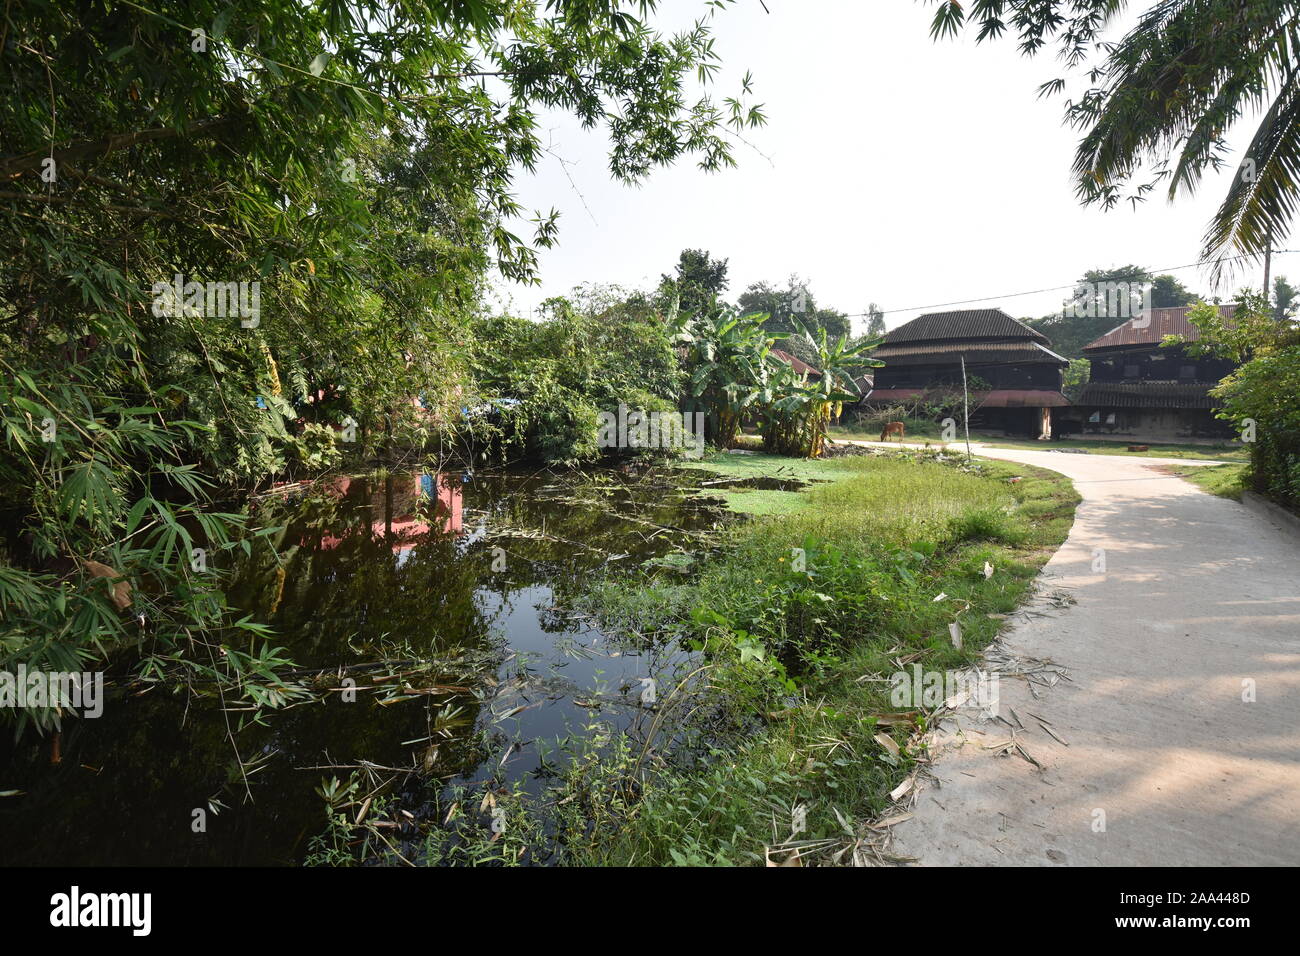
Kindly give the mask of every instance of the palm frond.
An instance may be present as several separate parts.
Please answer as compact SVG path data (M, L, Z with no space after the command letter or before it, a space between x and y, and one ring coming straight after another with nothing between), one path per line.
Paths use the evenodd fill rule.
M1261 122L1246 153L1253 162L1238 173L1205 236L1203 257L1214 262L1214 277L1217 282L1229 257L1243 255L1255 258L1262 257L1269 244L1284 239L1300 198L1300 83L1293 80L1287 83Z

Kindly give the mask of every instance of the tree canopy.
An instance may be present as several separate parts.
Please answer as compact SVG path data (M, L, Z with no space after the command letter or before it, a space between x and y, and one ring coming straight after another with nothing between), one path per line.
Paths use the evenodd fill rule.
M707 308L713 300L721 297L728 287L727 275L728 259L713 260L707 250L699 249L685 249L681 252L674 275L662 275L660 290L663 295L676 295L679 309L695 315Z
M355 438L354 460L365 460L406 427L416 435L455 429L481 386L472 368L483 284L492 272L522 282L535 279L537 249L556 242L557 214L523 210L512 196L513 177L543 156L537 120L543 110L564 110L608 134L610 175L634 183L656 167L691 158L706 171L730 166L733 131L764 122L744 80L735 97L715 99L714 5L689 29L666 35L650 23L656 3L613 0L402 0L127 0L117 4L12 0L0 15L0 66L8 84L0 108L0 370L0 504L16 517L16 531L0 553L0 668L17 659L61 669L152 637L141 674L202 665L213 679L235 679L259 704L285 699L260 631L225 606L219 551L237 544L240 517L211 510L212 494L256 487L328 458L326 445ZM199 542L212 546L214 562L198 572L192 554ZM131 616L113 599L132 587Z
M738 298L738 310L744 314L762 313L768 316L762 326L770 335L787 337L777 343L777 347L814 365L817 356L809 338L802 334L805 326L813 330L824 329L831 340L850 337L852 324L845 314L837 310L819 306L807 282L792 275L783 288L764 280L751 284Z
M1149 291L1151 308L1160 308L1190 305L1197 301L1197 294L1186 288L1180 280L1171 274L1153 275L1147 268L1134 264L1129 264L1116 267L1089 269L1080 277L1073 300L1063 310L1036 319L1028 318L1022 321L1049 336L1054 351L1068 359L1081 359L1083 347L1132 316L1131 307L1136 304L1145 305L1144 294ZM1116 286L1135 296L1124 303L1125 309L1117 308L1121 303L1106 290Z

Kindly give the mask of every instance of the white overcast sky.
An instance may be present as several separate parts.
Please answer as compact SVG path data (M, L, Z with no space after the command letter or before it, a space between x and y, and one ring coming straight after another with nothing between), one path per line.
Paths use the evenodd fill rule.
M618 184L608 175L606 138L559 114L543 117L544 136L566 163L547 155L535 174L520 174L515 192L526 209L561 210L559 246L541 253L541 286L502 286L497 297L523 315L543 299L593 281L647 289L674 266L681 248L701 248L729 261L729 299L762 278L780 284L793 272L807 280L819 304L857 314L876 301L891 328L938 304L995 297L974 307L1000 306L1014 316L1039 316L1059 309L1066 291L1020 296L1011 293L1071 284L1085 269L1135 263L1158 270L1198 261L1201 236L1234 171L1208 172L1197 194L1170 205L1161 191L1135 210L1082 208L1073 196L1069 173L1077 134L1062 124L1062 98L1037 99L1037 85L1059 74L1053 51L1027 60L1009 38L977 46L972 39L932 41L927 31L934 6L914 0L770 0L742 0L714 18L717 49L725 66L713 88L716 99L737 92L745 70L753 71L755 100L764 104L769 125L744 134L756 149L737 144L738 167L709 175L689 161L655 172L638 188ZM653 21L671 31L704 12L703 0L666 0ZM1196 291L1209 292L1207 274L1194 268L1173 273ZM1274 258L1274 275L1300 270L1296 255ZM1231 140L1239 159L1254 127L1234 129ZM1246 271L1238 281L1259 283L1259 273Z

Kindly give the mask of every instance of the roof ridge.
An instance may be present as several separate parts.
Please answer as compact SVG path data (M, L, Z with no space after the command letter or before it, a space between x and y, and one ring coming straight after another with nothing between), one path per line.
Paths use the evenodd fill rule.
M1082 347L1083 352L1113 348L1149 346L1159 344L1167 334L1184 335L1189 342L1199 339L1199 329L1187 320L1187 315L1194 304L1185 306L1152 307L1145 315L1147 321L1141 326L1134 326L1135 317L1129 318ZM1230 319L1240 303L1216 303L1221 316Z
M1028 339L1050 344L1050 340L1042 331L1012 316L999 306L975 309L959 309L924 313L886 333L883 345L914 341L975 340L1007 339L1018 340Z
M1037 341L1030 343L1059 361L1064 362L1068 364L1070 360L1067 359L1052 350L1047 348Z

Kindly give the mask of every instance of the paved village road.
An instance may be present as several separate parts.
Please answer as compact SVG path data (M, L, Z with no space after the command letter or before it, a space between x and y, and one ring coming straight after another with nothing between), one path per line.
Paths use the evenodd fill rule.
M1078 603L1040 615L1018 616L1003 636L1008 650L1066 666L1070 678L1034 699L1023 679L1000 680L1000 715L1014 708L1026 729L1015 734L1044 768L1040 771L1019 756L994 757L986 745L1009 738L1009 728L966 711L939 741L942 750L908 820L895 828L894 850L924 865L1300 865L1300 535L1243 507L1155 470L1152 459L982 448L978 454L1049 468L1072 478L1083 499L1068 539L1043 569L1045 586L1070 593ZM1105 549L1105 573L1093 572L1095 549ZM1246 682L1253 682L1254 702L1242 701ZM1053 739L1035 716L1046 721L1066 744Z

